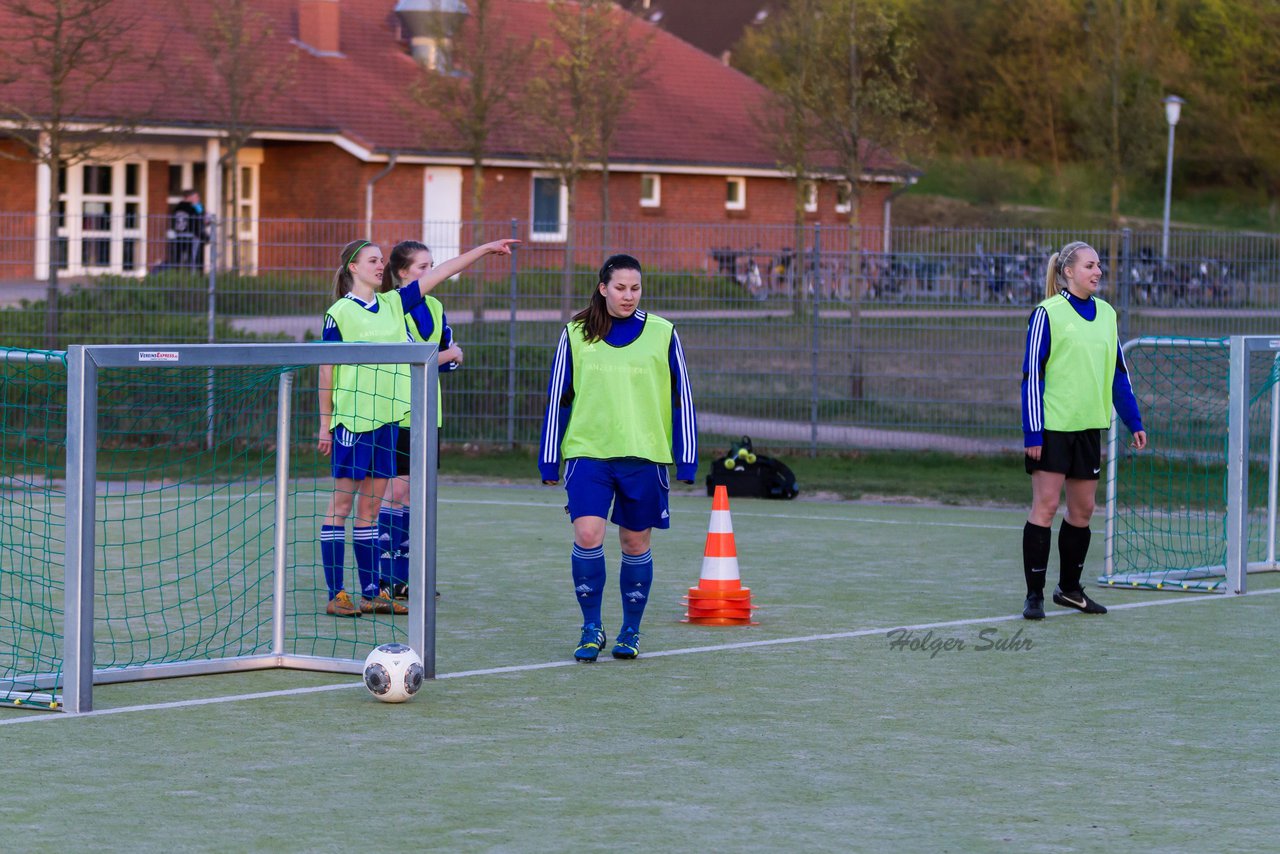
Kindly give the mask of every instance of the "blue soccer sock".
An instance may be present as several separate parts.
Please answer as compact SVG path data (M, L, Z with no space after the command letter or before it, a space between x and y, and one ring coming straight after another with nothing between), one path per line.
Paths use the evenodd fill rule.
M320 537L321 556L328 593L328 598L332 599L344 585L345 537L345 526L322 525Z
M391 524L391 541L393 545L392 553L391 576L393 583L400 584L408 584L409 562L410 507L406 506L400 509L392 511Z
M648 600L653 578L653 562L651 550L639 555L622 554L619 581L622 599L623 625L638 630Z
M601 610L604 586L606 582L606 567L603 545L592 549L586 549L574 543L571 560L573 581L577 600L582 611L584 624L602 624Z
M353 550L355 554L358 576L362 595L368 598L375 598L378 594L379 588L375 571L378 540L378 530L376 526L363 527L357 526L353 528Z
M378 519L378 536L377 540L378 558L377 564L380 584L390 584L393 570L393 556L395 540L393 534L394 523L392 519L393 509L385 506L380 509Z

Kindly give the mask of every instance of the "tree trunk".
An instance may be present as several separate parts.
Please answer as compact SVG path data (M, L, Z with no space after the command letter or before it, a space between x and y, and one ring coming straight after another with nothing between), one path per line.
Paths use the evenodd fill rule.
M794 286L787 295L792 302L793 312L796 316L801 315L806 297L803 286L804 276L808 254L805 247L806 237L803 182L796 180L796 196L793 222L794 230L793 245L795 249L788 273Z
M473 223L473 231L471 245L476 246L485 242L485 225L483 219L483 191L484 181L482 155L473 155L472 172L472 202L471 219ZM475 283L475 308L476 340L483 340L484 336L482 332L485 319L486 302L485 279L484 275L475 275L474 279Z
M47 350L58 349L57 344L59 312L58 277L58 262L56 257L58 221L59 185L59 159L51 150L49 159L52 167L49 196L48 275L44 332L44 345Z
M567 193L567 210L565 226L565 237L563 261L560 317L561 323L567 323L572 315L576 295L574 291L574 224L576 185L576 179L565 181Z
M602 170L600 195L601 203L601 254L605 256L612 254L610 227L610 161L606 154L602 160Z
M864 373L864 362L861 345L861 284L859 280L856 261L858 254L860 235L860 208L861 194L859 186L861 167L859 146L860 130L858 125L860 84L861 80L857 33L857 0L850 0L849 13L849 67L851 142L846 170L850 189L850 201L848 237L850 296L850 395L852 401L861 401L865 396Z

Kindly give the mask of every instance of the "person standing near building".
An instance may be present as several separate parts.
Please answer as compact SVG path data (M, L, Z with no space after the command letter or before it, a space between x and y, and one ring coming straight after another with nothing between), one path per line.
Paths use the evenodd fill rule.
M172 263L178 267L200 269L203 265L203 246L206 238L204 209L198 192L193 189L183 189L182 199L174 208L170 222L174 249Z
M1096 489L1101 469L1101 431L1110 426L1113 407L1132 434L1131 448L1142 451L1148 443L1119 342L1115 310L1096 296L1103 275L1097 252L1087 244L1076 240L1050 256L1046 270L1045 298L1032 313L1028 326L1021 395L1026 470L1032 479L1032 505L1023 532L1023 566L1027 592L1022 616L1030 620L1044 619L1044 590L1052 538L1051 525L1065 489L1067 509L1059 530L1060 581L1052 596L1056 604L1090 614L1105 614L1107 609L1086 595L1080 580L1090 542L1089 522L1095 507Z
M602 621L602 600L607 574L603 547L607 515L619 528L622 555L619 579L623 615L611 654L618 659L635 659L639 653L639 630L654 574L650 545L652 528L669 528L668 466L675 462L677 479L692 484L697 468L696 416L682 347L671 322L637 308L642 292L642 265L632 256L620 254L606 259L588 305L562 331L555 351L542 432L539 468L543 485L559 483L561 458L574 537L571 558L573 588L584 620L574 658L585 663L595 661L608 640Z

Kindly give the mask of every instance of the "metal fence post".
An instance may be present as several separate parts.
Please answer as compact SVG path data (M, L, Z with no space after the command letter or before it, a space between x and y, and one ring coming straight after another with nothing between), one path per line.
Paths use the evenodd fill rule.
M512 252L510 259L509 288L508 372L507 407L507 445L512 448L515 444L516 405L517 325L518 297L517 260L516 252ZM511 239L518 239L519 229L518 219L511 218Z
M1119 338L1122 343L1130 338L1130 308L1133 284L1130 275L1132 264L1131 250L1132 246L1132 230L1125 227L1122 231L1121 247L1120 270L1114 273L1120 307L1119 330Z
M816 458L818 434L819 376L818 364L819 360L819 312L818 308L819 286L815 280L811 313L811 369L810 446L809 455ZM815 273L821 269L821 223L814 223L814 246L812 255ZM803 274L800 279L803 283Z
M209 215L209 266L207 292L207 343L215 343L216 323L216 305L218 226L216 215ZM215 394L214 370L210 368L207 375L206 432L206 450L212 450L214 445Z

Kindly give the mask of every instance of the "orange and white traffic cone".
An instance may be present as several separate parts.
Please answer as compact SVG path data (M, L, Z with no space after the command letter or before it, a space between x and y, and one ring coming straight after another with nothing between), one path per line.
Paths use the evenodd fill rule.
M707 625L753 625L750 612L756 607L751 602L751 590L742 586L726 488L722 485L716 487L698 587L690 588L685 598L688 608L684 622Z

